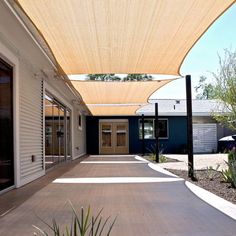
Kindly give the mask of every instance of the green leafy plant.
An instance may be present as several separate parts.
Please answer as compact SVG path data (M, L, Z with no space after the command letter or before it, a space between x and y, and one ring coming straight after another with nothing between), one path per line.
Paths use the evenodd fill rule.
M151 148L147 148L147 149L150 153L149 157L152 161L156 161L156 145L152 145ZM167 157L163 155L163 149L159 151L159 163L163 163L167 162L168 158Z
M216 172L214 171L217 171L219 169L220 165L221 164L217 164L217 165L215 169L211 166L207 167L207 178L211 180L211 182L214 178Z
M236 162L236 151L234 147L228 154L228 162Z
M149 158L153 161L157 160L156 159L156 154L155 153L151 153L149 156Z
M236 188L236 161L230 161L232 162L228 162L228 168L230 172L231 176L231 180L230 182L232 186L232 187Z
M128 74L123 78L122 78L115 74L88 74L86 77L87 80L104 81L149 81L153 79L153 77L151 75L147 74Z
M53 234L49 234L44 230L36 226L32 226L35 228L39 231L41 235L46 236L52 235L55 236L100 236L104 235L109 236L114 225L116 221L117 217L114 218L114 219L108 227L108 225L110 218L110 216L104 219L102 218L101 214L103 210L102 208L95 216L91 216L91 210L89 206L86 211L85 213L83 206L81 209L79 215L71 203L70 204L72 211L72 218L70 226L67 225L63 231L60 226L56 221L55 219L52 220L52 224L50 224L41 219L40 219L49 229L52 233ZM39 235L35 233L34 235Z
M236 153L235 149L234 149L230 151L228 155L228 162L226 162L228 169L224 170L221 171L222 175L225 182L231 183L232 187L236 188Z
M167 161L167 157L162 154L161 153L160 151L159 156L159 163L166 163ZM156 160L156 154L155 153L151 153L150 155L150 159L154 161Z
M224 169L226 170L222 170L221 173L223 177L223 180L228 183L231 183L232 181L231 171L228 169Z
M159 158L160 163L164 163L167 162L167 157L162 154L161 155L160 153Z

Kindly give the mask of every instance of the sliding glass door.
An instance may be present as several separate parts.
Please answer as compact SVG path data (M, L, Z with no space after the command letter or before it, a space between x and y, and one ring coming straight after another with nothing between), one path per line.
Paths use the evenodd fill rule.
M69 159L71 151L70 138L71 134L70 127L70 118L71 114L70 110L63 105L51 96L49 95L45 95L45 157L46 169L54 165L65 161Z
M0 59L0 191L14 185L14 171L13 142L13 68L4 61Z

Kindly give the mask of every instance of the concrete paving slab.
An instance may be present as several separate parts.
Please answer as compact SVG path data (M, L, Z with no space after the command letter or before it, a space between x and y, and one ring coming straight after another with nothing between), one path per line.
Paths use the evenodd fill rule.
M118 218L111 235L115 236L119 235L140 236L152 235L185 236L189 235L198 236L235 236L236 228L236 221L225 215L198 198L186 187L184 181L163 182L148 182L144 183L137 181L137 183L99 183L101 184L91 183L84 184L78 183L69 184L61 183L50 183L37 192L15 209L4 216L0 218L0 235L8 236L16 235L23 236L32 235L34 231L32 224L45 228L41 221L37 218L36 214L48 222L54 217L62 224L68 223L71 218L71 214L69 206L66 202L70 200L78 210L82 206L86 207L90 205L93 211L96 212L103 207L104 208L103 217L110 215L114 217L118 214ZM128 165L126 166L117 164L76 164L74 167L54 179L67 178L93 178L97 179L101 178L126 177L163 178L169 178L171 177L150 168L147 163Z

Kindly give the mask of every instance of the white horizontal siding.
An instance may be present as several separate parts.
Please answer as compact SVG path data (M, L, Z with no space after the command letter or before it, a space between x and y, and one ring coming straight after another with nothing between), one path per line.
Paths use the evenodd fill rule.
M20 79L21 77L20 86L20 177L22 182L26 179L32 179L33 176L38 174L43 171L43 88L41 79L35 79L33 74L28 71L21 68L21 72ZM32 155L36 156L35 157L35 161L32 163Z
M194 153L211 153L212 151L216 152L217 150L217 125L215 124L193 124L193 149Z

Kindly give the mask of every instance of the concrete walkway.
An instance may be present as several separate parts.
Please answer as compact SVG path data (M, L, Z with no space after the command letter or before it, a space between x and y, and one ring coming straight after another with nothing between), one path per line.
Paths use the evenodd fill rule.
M201 200L186 188L184 181L176 177L167 175L163 173L150 168L146 161L138 160L131 156L110 157L108 156L91 156L61 175L56 175L52 182L41 189L31 196L19 206L0 218L0 235L5 236L20 235L24 236L33 235L34 230L32 225L36 225L44 229L45 227L36 215L49 222L52 218L56 218L58 222L64 223L68 223L71 218L71 213L68 205L65 201L70 200L78 210L81 206L86 207L90 205L94 212L104 207L103 217L110 215L114 217L118 214L118 218L111 235L144 236L148 235L159 236L167 235L180 236L190 235L197 236L235 236L236 228L236 221L225 215Z
M205 168L212 166L215 170L219 164L219 166L218 170L226 169L227 167L225 161L227 161L227 154L195 154L194 157L194 169L198 170L203 169L207 169ZM178 160L178 162L174 162L164 163L159 164L159 166L163 168L172 169L187 170L188 168L188 156L186 155L172 154L165 155L166 157Z

